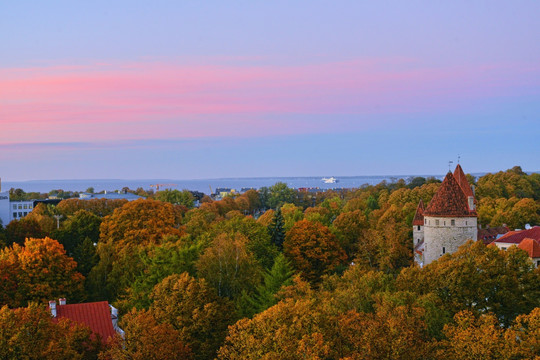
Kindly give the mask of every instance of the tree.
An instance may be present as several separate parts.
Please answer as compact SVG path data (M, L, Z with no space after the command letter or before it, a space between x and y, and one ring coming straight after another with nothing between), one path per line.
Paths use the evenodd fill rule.
M100 355L100 359L105 360L140 360L153 359L157 360L192 359L193 356L189 348L181 340L179 332L171 325L167 323L158 323L151 313L145 310L139 311L133 310L123 317L120 324L125 332L125 339L119 339L105 352Z
M122 199L91 199L89 200L74 198L72 199L67 199L63 200L56 206L56 210L61 214L67 217L74 214L79 210L86 210L98 216L103 217L112 214L115 209L121 207L128 202L128 200Z
M275 259L274 264L271 269L264 272L263 275L263 283L257 286L255 292L249 296L246 291L243 294L243 304L242 315L250 317L257 313L259 313L276 304L277 302L276 295L283 286L288 286L292 284L292 276L294 273L291 266L282 253L280 253Z
M228 325L234 322L234 314L232 310L232 306L228 300L218 297L214 290L208 286L204 279L197 280L186 273L179 275L172 275L166 278L154 288L151 297L153 302L150 308L150 313L160 323L170 324L177 331L182 342L191 348L195 359L207 359L214 358L217 350L225 337Z
M291 203L285 203L280 208L284 221L284 227L286 231L291 229L295 223L303 219L304 215L302 209L298 207Z
M494 313L502 324L508 327L518 315L529 312L536 307L540 306L540 272L536 271L526 252L516 247L512 247L506 251L500 250L495 246L486 246L481 242L474 242L470 241L453 254L448 254L422 268L412 268L404 269L397 278L398 288L406 290L410 290L421 294L434 293L443 301L444 307L454 314L466 309L476 315L490 312Z
M9 309L6 305L0 309L0 359L26 359L30 360L53 359L97 359L98 352L104 348L99 336L95 336L88 327L64 318L55 322L51 317L50 312L44 307L33 304L26 308Z
M128 288L136 275L141 271L143 265L138 260L137 256L146 251L154 245L162 243L164 239L173 237L179 239L184 233L181 223L181 209L169 203L164 203L160 201L139 199L125 204L122 208L116 209L112 215L105 218L100 226L100 240L97 247L97 253L99 257L99 261L89 275L89 282L92 286L92 293L96 294L98 298L114 299Z
M272 222L268 227L268 231L270 235L272 243L277 246L278 250L282 250L285 238L284 221L283 217L281 213L281 208L278 208L273 217Z
M242 290L252 289L258 282L261 268L247 247L248 238L240 233L230 234L222 233L215 238L212 243L204 252L196 264L199 276L203 278L212 286L216 289L219 295L232 298L236 297L241 294Z
M45 302L49 300L62 297L71 299L75 302L83 299L84 295L83 287L84 277L76 271L77 263L67 256L62 246L55 240L45 238L43 239L27 239L22 247L17 244L0 252L0 278L6 279L6 286L8 291L0 293L1 303L14 307L26 305L28 301L34 301Z
M131 244L152 243L158 243L164 235L171 235L182 236L184 231L180 230L181 222L181 216L180 209L169 203L165 203L160 201L139 199L125 204L122 208L115 210L113 214L104 220L100 228L102 241L110 241L118 244L122 246Z
M92 242L95 243L99 242L100 227L102 220L101 218L93 213L86 210L78 210L73 215L69 216L67 220L62 223L62 228L55 232L54 234L56 238L64 247L68 255L73 256L76 248L87 238Z
M269 192L270 192L268 200L268 207L275 209L281 206L286 203L294 203L296 199L296 192L294 189L290 189L286 184L282 182L278 182L269 188Z
M289 359L293 360L308 359L330 358L331 346L325 340L323 336L325 321L312 300L308 299L286 299L250 319L242 319L231 326L224 344L219 351L218 358L223 360L258 359Z
M6 231L5 232L8 246L16 243L17 244L22 245L26 238L40 238L45 236L44 232L41 228L36 220L23 218L19 220L14 220L9 223L6 227Z
M151 305L150 294L153 288L165 278L174 274L180 274L185 272L194 277L196 273L195 264L202 250L202 244L187 245L179 241L165 243L161 245L155 245L147 252L141 253L138 260L143 264L142 270L135 277L125 296L117 303L120 311L126 311L134 307L138 309L148 308Z
M287 233L284 245L284 252L286 256L297 270L301 272L303 277L312 282L318 282L322 275L335 271L337 267L344 264L347 258L346 254L340 246L337 240L327 227L319 223L313 223L306 220L301 220L294 225Z
M496 317L491 314L484 314L477 318L469 311L465 310L454 315L454 324L447 324L444 328L445 339L439 342L439 348L437 352L437 359L459 360L464 359L509 359L509 351L507 342L504 336L504 329L499 325Z
M194 207L194 198L191 192L187 190L183 190L181 191L177 190L165 189L166 190L156 192L155 196L157 200L170 203L176 205L182 205L190 209Z
M355 211L344 212L337 217L332 224L332 228L336 234L340 244L351 260L359 250L364 253L366 251L365 244L360 242L364 231L368 226L367 218L362 210L353 210Z

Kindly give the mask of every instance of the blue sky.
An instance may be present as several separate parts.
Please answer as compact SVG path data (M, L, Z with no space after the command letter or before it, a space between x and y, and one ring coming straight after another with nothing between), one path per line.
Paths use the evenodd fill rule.
M89 3L58 1L51 3L4 3L0 5L0 132L0 166L4 180L99 178L201 178L269 176L374 175L445 173L448 160L456 160L459 153L466 172L499 171L519 164L526 170L540 170L540 145L536 138L540 131L540 44L539 3L535 1L454 1L443 4L427 1L352 2L296 1L255 2L97 1Z

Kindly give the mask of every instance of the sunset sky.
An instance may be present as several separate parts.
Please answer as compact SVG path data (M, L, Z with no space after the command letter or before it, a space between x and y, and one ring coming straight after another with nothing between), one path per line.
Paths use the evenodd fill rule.
M101 1L3 2L0 6L0 176L4 180L110 178L138 179L153 178L189 179L222 177L441 174L448 170L448 161L460 159L466 172L500 171L519 164L526 171L540 171L540 1L313 1L129 1Z

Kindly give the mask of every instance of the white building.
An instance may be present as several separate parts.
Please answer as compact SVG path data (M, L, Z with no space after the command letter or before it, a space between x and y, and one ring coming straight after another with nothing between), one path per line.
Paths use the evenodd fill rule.
M33 210L34 206L34 200L18 201L9 201L9 192L5 192L0 192L0 219L4 227L8 224L13 220L22 218L26 216Z

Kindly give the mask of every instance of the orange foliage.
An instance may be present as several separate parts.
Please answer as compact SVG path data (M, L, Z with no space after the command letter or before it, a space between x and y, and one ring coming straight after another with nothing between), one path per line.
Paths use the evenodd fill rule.
M51 299L62 297L69 298L74 301L81 300L83 293L83 287L84 277L76 271L77 264L74 260L66 255L63 246L56 241L49 238L42 239L26 239L24 247L14 243L13 248L6 248L0 252L0 278L6 279L6 283L1 286L8 291L0 294L2 303L12 306L25 306L28 301L34 301L45 302Z
M345 263L347 259L346 254L340 246L336 238L327 227L319 223L314 223L307 220L298 221L287 233L284 245L284 253L290 260L295 268L302 272L302 276L307 280L315 282L319 281L321 276L332 272L337 266Z

